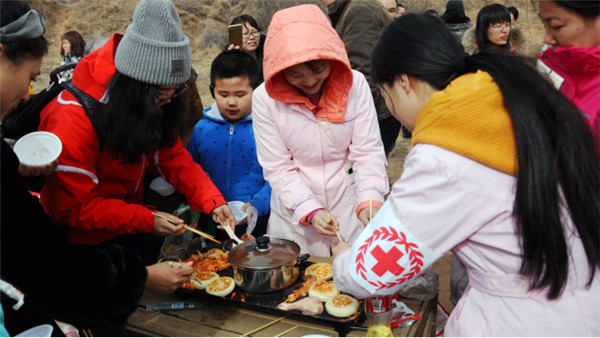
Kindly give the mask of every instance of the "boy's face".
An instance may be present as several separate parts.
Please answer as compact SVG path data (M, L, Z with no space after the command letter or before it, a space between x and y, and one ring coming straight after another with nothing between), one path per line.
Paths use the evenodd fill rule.
M250 85L248 76L244 77L236 76L238 77L215 79L214 92L217 105L221 113L229 120L235 123L250 114L252 107L252 97L253 89Z

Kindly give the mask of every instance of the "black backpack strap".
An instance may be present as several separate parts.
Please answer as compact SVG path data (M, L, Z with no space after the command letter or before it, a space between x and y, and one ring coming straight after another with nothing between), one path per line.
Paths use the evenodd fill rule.
M95 130L100 143L101 147L103 146L106 139L106 136L101 126L102 103L101 103L88 94L78 88L70 81L62 82L61 86L70 92L77 100L82 106L87 115L91 122Z

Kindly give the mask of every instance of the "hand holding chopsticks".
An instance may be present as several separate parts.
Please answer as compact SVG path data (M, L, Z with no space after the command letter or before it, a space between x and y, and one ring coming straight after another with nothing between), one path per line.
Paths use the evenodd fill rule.
M176 221L154 211L153 215L160 218L165 220L172 224L177 226L182 224L184 229L195 233L219 244L221 244L222 243L214 239L214 236L208 234L196 229L189 226L183 223L177 223Z

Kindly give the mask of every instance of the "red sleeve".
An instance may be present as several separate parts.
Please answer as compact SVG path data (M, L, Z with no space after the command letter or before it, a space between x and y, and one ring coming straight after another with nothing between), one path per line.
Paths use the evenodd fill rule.
M175 187L175 189L185 195L192 209L207 214L219 206L226 204L225 199L206 173L198 163L194 162L190 154L183 146L179 138L173 147L160 149L154 159L158 167L159 172Z

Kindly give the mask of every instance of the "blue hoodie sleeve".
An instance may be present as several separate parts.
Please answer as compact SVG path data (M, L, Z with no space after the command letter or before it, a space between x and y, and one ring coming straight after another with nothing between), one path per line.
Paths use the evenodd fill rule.
M259 216L267 215L270 211L270 204L271 194L272 190L270 185L266 180L265 183L261 189L257 193L253 195L250 202L257 210Z

